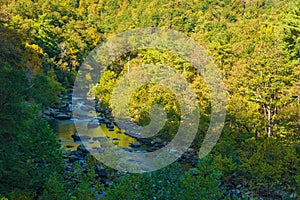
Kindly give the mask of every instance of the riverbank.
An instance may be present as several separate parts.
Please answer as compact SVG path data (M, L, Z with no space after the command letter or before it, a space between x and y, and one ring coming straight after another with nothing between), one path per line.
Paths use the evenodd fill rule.
M97 114L95 117L87 118L86 123L86 130L79 133L75 129L73 134L69 134L68 139L69 140L79 145L77 146L69 146L63 145L65 141L61 140L64 164L65 163L64 169L67 175L75 173L74 171L78 170L75 166L79 163L78 169L84 173L88 173L89 169L93 169L95 174L95 180L100 181L104 188L101 190L95 191L97 198L103 198L106 188L115 184L120 176L122 176L123 172L112 169L97 161L90 163L91 155L82 143L82 140L91 144L100 144L101 137L110 138L112 143L127 151L141 153L152 152L162 148L169 143L157 137L143 139L141 138L133 137L125 130L120 129L114 121L108 109L102 109L96 106L95 109ZM254 197L254 192L250 191L247 185L247 181L242 181L239 177L239 173L233 173L230 182L223 183L220 187L226 187L226 195L231 199L237 197L242 199L294 199L295 195L294 193L290 194L282 190L278 190L270 197L269 191L260 191L260 197ZM65 105L72 104L71 97L71 91L66 95L61 95L61 106L49 109L48 113L44 113L46 117L57 120L57 122L65 122L66 118L61 118L62 114L71 117L67 119L71 122L75 120L72 116L71 110ZM198 151L194 148L188 148L186 152L178 159L185 171L197 166L198 162ZM104 133L102 136L90 134L99 132L100 130ZM132 138L124 143L124 138L123 137ZM129 126L134 122L130 122L126 124ZM78 181L75 177L71 181Z

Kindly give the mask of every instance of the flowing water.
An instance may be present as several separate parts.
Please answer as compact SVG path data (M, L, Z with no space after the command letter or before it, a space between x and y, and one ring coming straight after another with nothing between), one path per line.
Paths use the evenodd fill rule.
M61 147L71 151L76 151L78 146L83 143L80 141L75 142L72 135L78 132L82 139L86 137L83 142L88 148L101 147L101 139L93 140L96 138L106 138L110 139L112 144L119 148L125 148L128 150L138 152L145 152L150 146L143 145L139 148L132 148L130 143L136 142L136 139L129 136L125 134L123 130L118 129L118 127L114 126L114 131L109 131L105 125L99 126L95 128L87 128L87 126L80 126L83 130L77 130L74 123L74 120L54 120L49 122L51 126L57 134L58 138L61 143ZM147 170L154 163L148 163L144 161L136 160L131 160L126 163L136 163L137 161L143 164L144 168ZM182 166L185 171L193 167L188 163L182 163Z
M77 130L74 123L74 120L54 120L50 122L51 126L57 134L59 139L61 143L62 148L65 148L72 151L76 150L77 148L81 143L82 142L74 142L72 135L76 133L79 133L81 137L88 136L89 147L100 146L101 146L101 141L94 141L93 138L97 137L101 138L102 137L106 137L112 140L112 142L122 148L131 148L130 145L131 143L136 142L136 139L124 134L124 131L119 129L115 126L113 131L109 131L104 124L95 128L84 128L81 130Z

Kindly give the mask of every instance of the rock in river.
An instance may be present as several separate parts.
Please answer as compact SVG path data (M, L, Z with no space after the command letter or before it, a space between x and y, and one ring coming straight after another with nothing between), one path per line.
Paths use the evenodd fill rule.
M73 138L74 142L83 141L87 141L91 139L91 137L87 135L81 135L77 133L73 134L71 137Z
M100 124L96 121L92 121L87 124L88 129L97 128L99 125Z
M71 136L73 138L74 142L81 141L80 136L76 133Z
M136 148L140 147L141 145L141 143L139 142L134 142L130 144L131 147Z
M72 116L69 114L59 113L53 117L57 118L55 119L63 120L67 120L71 119Z

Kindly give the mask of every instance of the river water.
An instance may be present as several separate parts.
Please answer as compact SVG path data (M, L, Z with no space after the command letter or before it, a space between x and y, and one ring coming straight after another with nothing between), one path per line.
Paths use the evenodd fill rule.
M53 120L48 122L50 125L57 134L58 138L60 141L62 149L66 149L72 151L76 151L78 146L83 143L80 141L76 143L72 137L73 134L78 133L82 136L89 136L88 141L84 140L85 147L90 148L97 147L101 147L101 140L92 140L95 138L99 138L104 137L110 139L112 144L114 144L116 148L124 148L131 151L136 152L146 152L149 146L143 145L138 148L132 148L130 144L137 141L137 140L125 134L123 130L118 129L118 127L114 126L114 131L109 131L105 125L99 126L95 128L90 129L86 127L84 130L77 130L73 120ZM190 163L184 162L186 163L181 163L184 171L188 170L192 167ZM145 166L145 170L153 163L145 163L141 161ZM133 160L134 161L128 161L128 163L132 162L134 163L137 161Z
M95 128L86 128L82 130L77 130L74 123L74 120L54 120L49 122L51 127L57 134L59 139L61 143L62 148L73 151L77 149L77 147L82 143L80 142L74 142L73 138L72 137L73 134L78 133L82 136L89 136L90 138L88 142L90 147L97 146L101 146L100 141L94 141L93 138L98 137L105 137L111 139L113 144L114 144L122 148L126 148L131 149L130 144L137 141L136 140L136 139L124 134L124 131L119 129L115 126L113 131L109 131L105 125L102 125Z

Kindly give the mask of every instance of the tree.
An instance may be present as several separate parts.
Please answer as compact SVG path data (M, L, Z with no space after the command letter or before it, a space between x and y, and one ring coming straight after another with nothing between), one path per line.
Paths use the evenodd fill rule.
M262 35L261 35L259 40L254 42L256 43L254 51L252 55L251 60L248 60L247 73L248 78L249 76L249 87L244 92L249 98L249 100L257 103L261 106L261 110L266 120L266 132L268 137L271 137L273 135L273 131L276 125L276 118L279 113L278 109L288 103L290 97L286 96L285 93L286 90L292 86L291 82L293 75L293 69L291 65L287 62L282 50L275 46L278 42L274 33L274 28L270 27L261 30Z
M46 121L38 117L37 111L35 105L25 104L26 95L29 90L26 77L23 71L9 66L2 63L1 82L2 85L0 93L1 100L0 113L1 118L0 133L1 142L0 147L1 151L0 170L1 168L0 177L1 182L0 193L12 199L23 199L27 196L31 198L42 193L44 189L45 184L49 177L49 171L56 173L61 173L62 165L60 152L58 151L59 147L58 141Z
M220 187L221 181L219 180L220 176L218 168L213 159L205 157L199 162L198 167L189 169L187 172L183 173L181 165L178 163L174 163L164 168L154 172L130 175L123 175L118 183L113 188L109 188L105 196L105 199L138 199L142 198L153 199L187 199L216 199L222 197L224 192Z

